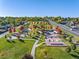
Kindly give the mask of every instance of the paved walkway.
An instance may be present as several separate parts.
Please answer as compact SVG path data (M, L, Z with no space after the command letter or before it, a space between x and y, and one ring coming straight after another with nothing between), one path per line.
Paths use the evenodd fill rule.
M32 48L31 54L33 57L33 59L35 59L35 52L36 46L39 41L40 40L36 40Z
M45 43L46 42L43 42L38 44L35 46L38 47Z

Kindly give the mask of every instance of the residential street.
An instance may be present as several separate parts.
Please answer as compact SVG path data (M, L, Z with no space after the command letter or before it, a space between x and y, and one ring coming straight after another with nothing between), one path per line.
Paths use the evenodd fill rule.
M10 32L6 32L2 34L1 33L0 38L3 37L9 33Z

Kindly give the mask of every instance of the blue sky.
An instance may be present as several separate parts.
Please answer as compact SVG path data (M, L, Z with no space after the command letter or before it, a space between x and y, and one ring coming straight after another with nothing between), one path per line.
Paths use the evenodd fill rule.
M71 17L69 16L74 17L78 17L79 15L79 0L0 0L0 16L56 16L69 17L67 16Z

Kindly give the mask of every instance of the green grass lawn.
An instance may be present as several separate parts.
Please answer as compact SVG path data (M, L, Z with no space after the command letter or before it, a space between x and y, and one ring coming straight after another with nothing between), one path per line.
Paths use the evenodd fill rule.
M22 59L22 56L27 53L30 53L33 45L35 41L33 40L25 40L25 43L21 42L17 40L15 40L15 43L11 43L7 42L5 38L0 38L0 59Z
M54 59L73 59L75 58L70 55L65 51L65 47L49 47L41 46L37 48L36 51L36 59L45 59L44 56L45 56L44 51L47 51L48 58L46 59L51 59L49 58Z

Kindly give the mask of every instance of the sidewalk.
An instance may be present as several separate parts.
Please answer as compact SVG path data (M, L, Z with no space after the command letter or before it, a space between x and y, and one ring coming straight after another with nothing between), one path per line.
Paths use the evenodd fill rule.
M45 43L46 42L43 42L38 44L35 46L38 47Z

